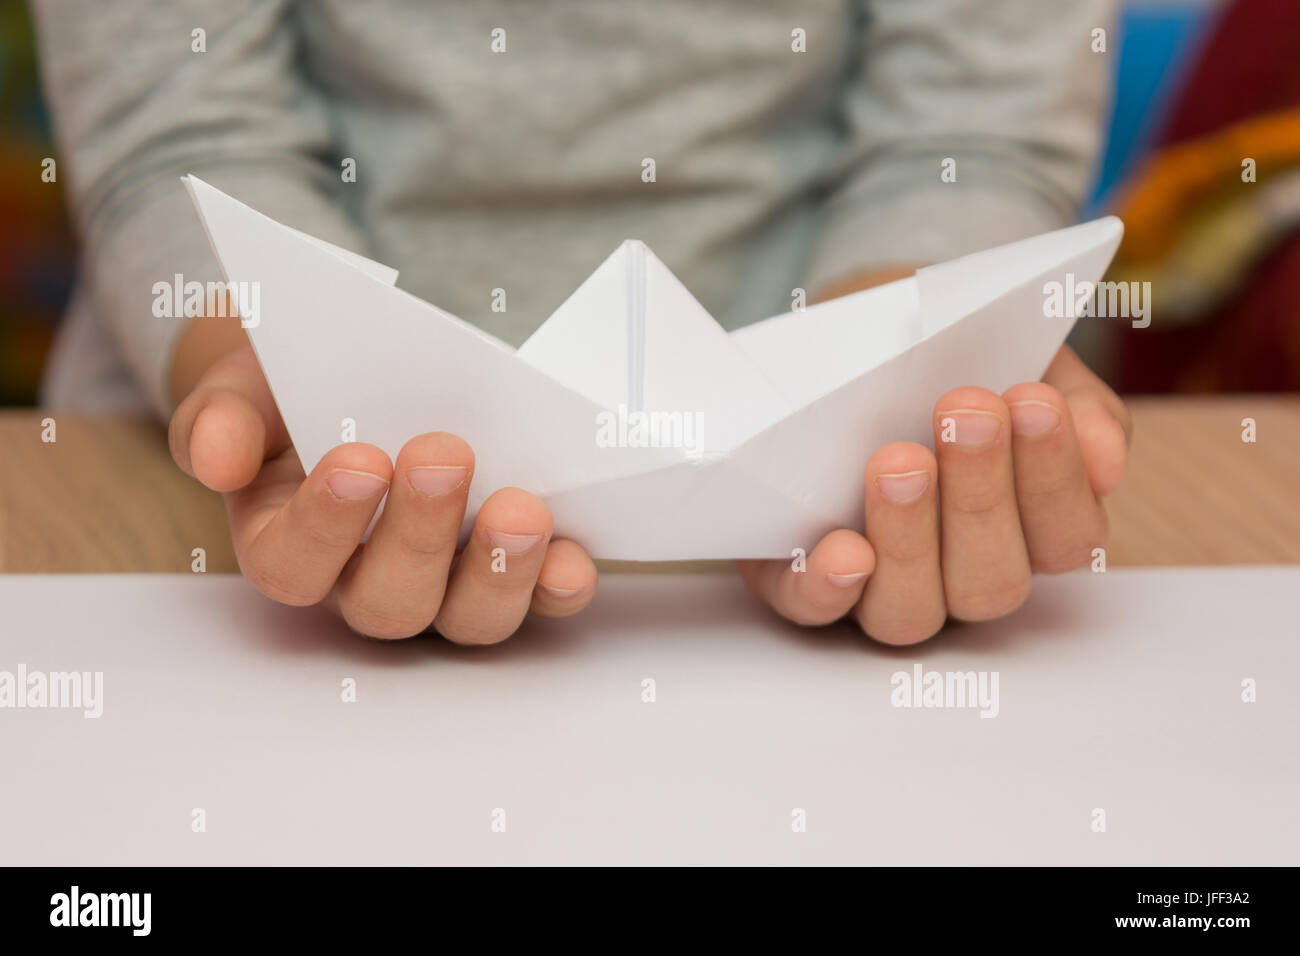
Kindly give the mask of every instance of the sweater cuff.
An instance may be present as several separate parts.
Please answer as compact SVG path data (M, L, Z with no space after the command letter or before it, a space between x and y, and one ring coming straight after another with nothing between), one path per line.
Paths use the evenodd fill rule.
M877 188L853 201L840 200L828 209L805 271L805 286L811 294L855 273L884 267L929 265L1067 226L1074 218L1030 190L992 183L944 183L936 181L932 186L914 187L897 193Z

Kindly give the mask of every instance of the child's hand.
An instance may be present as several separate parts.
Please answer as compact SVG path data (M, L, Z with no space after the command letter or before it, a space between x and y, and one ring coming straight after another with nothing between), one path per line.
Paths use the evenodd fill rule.
M933 411L935 453L916 443L894 443L875 452L865 473L865 537L844 528L827 535L806 558L806 571L796 573L788 561L743 561L740 568L750 588L782 615L800 624L825 624L850 613L868 635L887 644L913 644L936 634L947 617L975 621L997 618L1017 609L1029 595L1031 572L1059 573L1085 565L1105 542L1108 521L1099 499L1118 487L1126 467L1130 418L1120 399L1066 347L1062 347L1041 382L1016 385L1000 396L979 388L958 388L941 397Z
M336 447L305 477L260 367L246 346L211 364L175 412L168 433L173 456L183 470L224 495L236 554L244 576L268 597L293 606L324 602L363 635L404 639L432 627L455 643L501 642L518 628L528 612L561 618L584 608L594 595L597 573L591 559L573 541L551 540L552 518L543 502L519 488L500 489L483 504L467 547L459 557L454 556L474 467L473 452L463 440L446 433L428 433L411 439L400 452L395 466L377 447L357 442ZM388 502L367 543L360 541L385 491Z

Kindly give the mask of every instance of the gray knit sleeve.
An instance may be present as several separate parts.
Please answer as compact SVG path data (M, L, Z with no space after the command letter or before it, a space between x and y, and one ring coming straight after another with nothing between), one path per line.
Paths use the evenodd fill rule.
M806 278L810 290L865 268L939 261L1071 223L1091 178L1106 118L1116 37L1112 35L1113 0L869 0L863 3L855 44L856 62L841 103L847 138L845 177L828 199Z
M179 176L191 172L275 218L341 246L363 252L361 239L343 211L337 192L341 181L325 107L297 70L298 36L293 3L276 0L147 2L143 0L33 0L45 93L52 110L59 172L81 244L80 283L98 320L106 325L155 409L164 416L172 410L168 381L172 350L185 319L154 316L154 284L173 281L176 274L205 283L222 277Z

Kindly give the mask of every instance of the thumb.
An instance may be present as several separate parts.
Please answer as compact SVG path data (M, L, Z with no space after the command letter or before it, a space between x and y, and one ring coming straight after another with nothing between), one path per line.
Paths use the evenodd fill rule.
M211 489L222 492L232 491L245 486L256 476L266 458L275 456L289 447L289 437L262 371L250 347L245 347L219 359L205 372L189 395L177 407L169 425L169 443L172 455L179 467Z

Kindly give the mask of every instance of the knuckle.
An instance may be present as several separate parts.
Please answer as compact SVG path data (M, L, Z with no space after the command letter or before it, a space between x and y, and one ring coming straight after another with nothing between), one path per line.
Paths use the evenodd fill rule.
M429 619L418 615L391 614L363 602L340 601L340 611L344 620L352 630L364 636L384 640L399 640L413 637L423 632L429 624Z
M911 566L936 561L939 553L939 543L934 533L890 536L887 540L878 542L873 540L870 542L876 551L881 564L900 566Z
M455 538L432 531L422 531L404 528L398 534L398 546L402 551L431 562L442 560L450 560L455 550Z
M859 626L868 637L881 643L896 646L914 645L925 641L937 635L942 629L946 620L946 614L940 609L935 612L927 614L911 614L883 619L873 619L860 610L857 616Z
M1021 607L1028 598L1031 588L1031 577L1026 574L1004 583L970 590L954 589L946 594L949 612L957 619L973 622L993 620L1006 616Z
M241 566L241 571L246 580L261 593L279 603L294 606L310 606L319 603L325 596L327 589L323 590L306 586L304 582L294 580L281 569L254 564L246 567Z
M1048 502L1076 494L1081 485L1082 472L1066 471L1057 471L1040 475L1026 476L1024 480L1017 483L1017 497L1021 504L1032 506L1044 501Z
M844 617L849 609L843 600L833 603L827 600L808 597L789 604L781 609L781 615L791 622L803 627L818 627L830 624Z
M1064 573L1088 565L1093 558L1094 549L1105 546L1108 535L1108 522L1104 512L1098 509L1097 518L1081 531L1068 538L1059 537L1045 542L1036 541L1030 546L1033 569L1037 572L1051 574Z
M1006 510L1011 501L1006 489L995 483L988 483L959 488L941 496L941 501L951 513L965 517L988 518Z
M483 646L499 644L509 638L517 628L507 629L481 625L476 623L460 621L454 622L435 621L434 626L438 633L453 643L470 646Z
M522 593L531 593L537 577L537 569L535 563L526 566L512 567L508 559L504 570L494 570L490 567L481 569L474 575L487 591L494 595L494 600L501 600L507 595Z
M1048 551L1033 555L1033 567L1036 572L1051 575L1065 573L1083 566L1089 562L1091 555L1091 548L1070 547L1059 550Z
M319 551L336 552L352 552L359 542L359 535L349 529L337 527L331 522L311 521L304 524L303 529L309 548Z

